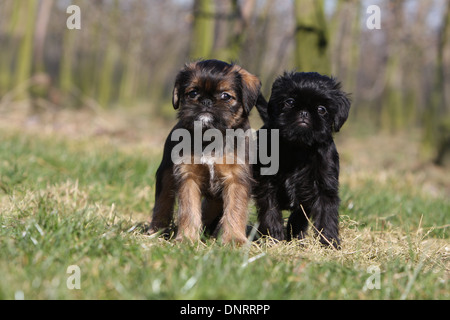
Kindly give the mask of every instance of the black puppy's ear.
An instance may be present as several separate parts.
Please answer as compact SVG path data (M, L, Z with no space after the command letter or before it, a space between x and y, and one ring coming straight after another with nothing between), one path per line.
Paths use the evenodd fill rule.
M337 111L334 118L333 127L334 132L338 132L348 118L351 103L347 94L339 90L338 90L334 97L335 103L336 103Z
M283 97L283 93L289 86L293 81L290 74L286 72L281 76L276 79L272 85L271 91L271 95L267 105L267 116L268 120L267 123L272 122L276 122L276 120L280 111L279 106Z
M258 96L260 95L261 83L258 77L250 73L244 69L236 65L235 64L236 71L240 74L243 88L242 93L242 98L245 112L248 116L253 107L257 102Z
M262 93L259 93L256 103L256 107L260 116L264 123L264 124L268 124L269 120L268 109L268 103L264 97Z

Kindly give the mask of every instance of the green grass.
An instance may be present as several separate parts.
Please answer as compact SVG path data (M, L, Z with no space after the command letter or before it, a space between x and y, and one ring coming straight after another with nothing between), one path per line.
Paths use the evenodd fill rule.
M74 140L69 138L2 131L0 137L0 299L24 298L29 299L402 299L449 299L449 242L447 230L450 202L444 197L427 196L399 175L384 179L370 173L357 177L343 173L341 192L341 222L343 250L337 251L321 247L316 238L309 237L301 243L255 243L239 248L224 246L211 240L194 245L182 244L147 236L142 233L142 224L148 220L153 205L154 176L161 154L141 147L123 147L99 138ZM72 265L79 265L81 289L69 290L67 268ZM367 268L376 266L380 269L379 289L367 289L366 280L372 275ZM255 208L251 208L253 221Z

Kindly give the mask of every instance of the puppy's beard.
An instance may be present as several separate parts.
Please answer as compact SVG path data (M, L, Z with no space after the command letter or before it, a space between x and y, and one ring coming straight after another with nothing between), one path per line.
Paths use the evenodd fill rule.
M197 117L197 120L201 122L203 127L209 127L213 121L214 120L212 115L210 114L202 114Z
M301 126L297 124L292 125L294 126L285 127L281 130L280 135L284 140L300 145L304 145L309 146L313 144L314 142L313 132L311 130L308 126Z

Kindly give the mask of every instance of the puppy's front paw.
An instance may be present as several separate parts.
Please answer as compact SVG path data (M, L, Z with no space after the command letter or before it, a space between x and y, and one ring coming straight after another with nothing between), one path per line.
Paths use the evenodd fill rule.
M341 246L339 238L329 238L322 236L320 238L320 242L322 245L331 247L335 249L340 250L341 248Z
M224 233L222 237L222 243L225 244L231 244L235 245L240 246L244 245L249 240L244 236L246 235L234 235L234 236L227 234Z

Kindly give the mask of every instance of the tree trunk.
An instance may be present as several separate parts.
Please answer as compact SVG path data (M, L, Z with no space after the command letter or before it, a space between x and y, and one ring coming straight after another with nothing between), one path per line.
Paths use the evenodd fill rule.
M324 10L324 0L294 0L294 10L296 26L295 42L296 46L295 51L295 65L298 71L316 71L325 74L330 74L331 69L329 56L328 52L329 42L328 34Z
M424 131L424 147L425 151L432 149L435 154L434 162L439 165L443 165L446 155L450 153L450 102L448 96L447 88L450 77L450 52L450 2L447 2L446 11L439 35L436 69L436 76L435 85L433 89L431 100L431 107L425 116L426 121Z
M385 129L394 132L404 127L405 122L404 115L405 108L404 89L404 74L401 60L406 51L404 38L405 34L403 16L405 0L398 0L394 2L389 2L389 7L386 11L390 13L387 27L391 30L387 34L388 39L387 46L387 55L385 87L383 95L381 114L381 126Z
M360 54L361 16L361 5L359 0L340 0L334 17L332 21L332 26L330 29L330 39L333 39L332 74L337 76L342 82L345 89L350 92L356 92L356 79L358 70Z
M35 47L35 54L34 58L35 68L37 72L45 71L44 58L44 49L47 32L48 25L50 18L51 11L53 6L54 0L42 0L39 8L38 17L36 22L34 43Z
M201 58L206 59L210 57L214 43L214 33L215 27L214 10L214 2L210 0L195 0L193 11L194 16L190 54L190 59L197 59Z
M21 5L22 15L23 22L24 20L23 32L17 60L16 63L17 63L15 85L18 86L28 81L31 76L33 56L33 39L35 23L36 14L36 10L38 1L32 0L20 0ZM28 97L28 93L26 90L19 92L17 97L23 99Z

